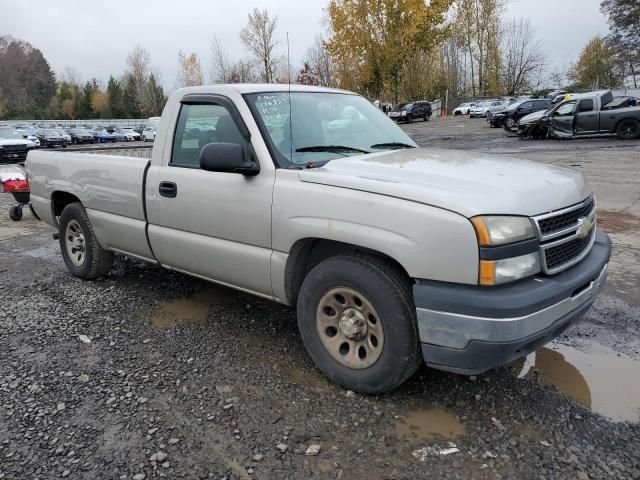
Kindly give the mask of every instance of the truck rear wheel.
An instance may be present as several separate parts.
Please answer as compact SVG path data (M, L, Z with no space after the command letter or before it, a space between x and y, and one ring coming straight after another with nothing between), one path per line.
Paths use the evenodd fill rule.
M113 253L102 248L98 243L89 219L83 206L79 203L71 203L64 208L59 218L59 239L62 256L67 267L71 274L82 279L93 279L107 274L111 269L113 262Z
M422 360L419 344L415 311L409 282L392 267L374 258L350 256L331 257L318 265L306 276L299 293L297 307L299 329L306 348L317 367L332 381L352 390L368 394L376 394L391 390L404 382L417 370Z
M617 136L621 139L626 140L635 139L640 137L640 122L636 120L632 119L625 119L620 122L617 126L616 130Z

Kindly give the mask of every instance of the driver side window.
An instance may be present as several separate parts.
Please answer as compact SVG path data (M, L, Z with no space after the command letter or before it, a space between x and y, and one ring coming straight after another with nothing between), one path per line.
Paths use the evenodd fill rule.
M564 116L573 115L575 109L576 103L577 102L570 102L562 105L556 110L556 115L559 116Z
M215 104L182 104L175 132L172 155L170 165L198 168L200 159L200 151L206 144L219 142L224 143L236 143L245 147L247 143L228 111L225 107Z

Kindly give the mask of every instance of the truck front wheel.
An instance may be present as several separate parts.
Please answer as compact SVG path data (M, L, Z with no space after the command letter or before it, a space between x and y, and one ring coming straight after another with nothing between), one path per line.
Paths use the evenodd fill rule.
M341 255L327 259L312 269L303 282L298 298L297 308L299 329L306 348L317 367L332 381L352 390L367 394L377 394L391 390L403 383L417 370L422 360L419 344L415 311L409 281L391 266L374 258Z
M617 136L621 139L626 140L635 139L640 137L640 122L636 120L632 119L626 119L619 123L616 129Z
M81 203L71 203L64 208L59 218L59 239L62 256L67 267L71 274L82 279L93 279L104 275L110 271L113 263L113 253L102 248L98 243L95 234L85 210Z

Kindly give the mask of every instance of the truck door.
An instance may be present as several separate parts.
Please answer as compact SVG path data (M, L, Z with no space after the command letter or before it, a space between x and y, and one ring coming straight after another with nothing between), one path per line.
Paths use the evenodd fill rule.
M575 113L577 102L575 101L571 101L562 104L551 113L551 125L553 134L559 137L570 137L574 135L574 129Z
M169 143L165 142L165 152L162 166L152 166L148 174L147 194L149 229L149 240L156 257L162 265L208 279L268 296L272 295L270 278L272 193L275 175L273 167L264 168L255 176L247 176L237 173L204 171L200 167L200 151L205 145L216 142L240 144L248 152L252 152L248 130L232 101L219 95L186 95L181 102L174 131L169 133L173 138L172 149L167 153Z
M599 131L599 112L596 111L594 107L594 99L580 99L578 105L578 111L576 115L576 134L595 133Z

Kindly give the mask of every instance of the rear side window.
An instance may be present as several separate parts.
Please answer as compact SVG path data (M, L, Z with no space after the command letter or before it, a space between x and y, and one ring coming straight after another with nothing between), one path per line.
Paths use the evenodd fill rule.
M538 101L534 102L536 108L548 108L548 102L546 101Z
M225 107L217 104L182 104L175 132L172 155L170 164L176 166L199 167L200 150L209 143L235 143L246 147L247 143L228 111Z
M593 111L594 107L594 103L593 99L584 99L579 101L579 111L582 112L588 112Z
M529 101L522 104L521 107L523 109L528 109L533 107L533 102Z

